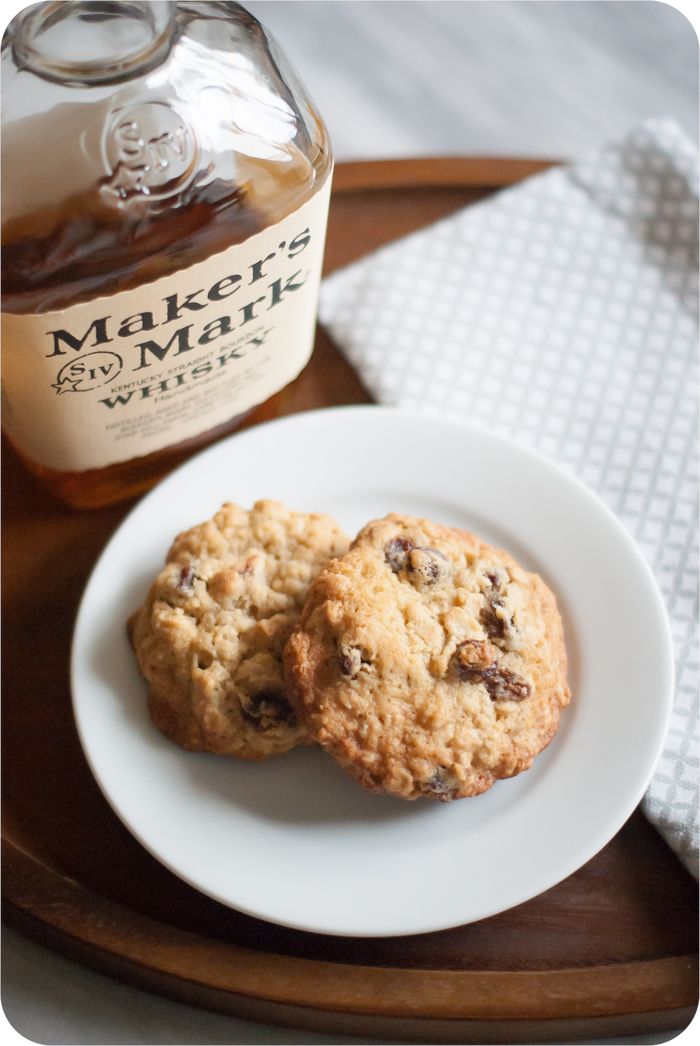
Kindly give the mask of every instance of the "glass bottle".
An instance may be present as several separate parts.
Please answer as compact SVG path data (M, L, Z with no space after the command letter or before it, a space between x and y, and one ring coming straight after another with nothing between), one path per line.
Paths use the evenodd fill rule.
M77 507L98 506L143 491L195 449L240 426L244 418L273 416L279 391L303 369L312 347L333 160L326 129L302 85L263 26L238 3L62 0L32 5L13 19L2 42L2 210L3 428L25 463L62 499Z

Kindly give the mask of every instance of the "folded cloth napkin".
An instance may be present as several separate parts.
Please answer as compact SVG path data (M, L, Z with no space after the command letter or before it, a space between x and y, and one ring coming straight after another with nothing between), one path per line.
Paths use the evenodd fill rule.
M378 401L468 421L516 438L558 462L596 490L627 526L651 564L669 609L676 652L677 692L668 736L643 804L645 812L693 874L697 875L698 838L697 475L697 395L698 221L697 150L673 122L650 119L622 140L569 166L553 168L402 239L328 277L322 286L320 319Z

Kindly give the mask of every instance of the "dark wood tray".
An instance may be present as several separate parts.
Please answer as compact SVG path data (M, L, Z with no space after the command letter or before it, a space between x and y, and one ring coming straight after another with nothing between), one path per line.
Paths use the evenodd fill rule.
M76 606L95 560L131 505L78 513L59 506L43 493L7 448L4 458L4 731L4 901L6 917L30 935L95 968L151 991L201 1006L259 1020L348 1034L443 1042L540 1042L678 1028L689 1022L697 999L697 891L693 880L638 810L604 850L568 879L526 904L481 922L438 933L404 938L342 939L293 931L246 917L197 893L151 858L119 822L95 785L78 744L70 706L68 658ZM548 166L540 161L453 159L341 164L336 171L326 263L328 272L379 245ZM312 362L283 398L285 413L331 404L368 401L368 395L322 331ZM425 888L440 889L439 867Z

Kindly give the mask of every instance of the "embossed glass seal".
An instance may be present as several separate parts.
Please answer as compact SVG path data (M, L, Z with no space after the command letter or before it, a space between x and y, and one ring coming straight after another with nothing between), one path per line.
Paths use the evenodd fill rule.
M190 181L196 172L199 150L194 130L173 105L161 100L139 102L113 112L106 126L103 141L103 154L107 175L101 191L122 200L127 200L134 196L145 195L155 199L161 199L179 191Z

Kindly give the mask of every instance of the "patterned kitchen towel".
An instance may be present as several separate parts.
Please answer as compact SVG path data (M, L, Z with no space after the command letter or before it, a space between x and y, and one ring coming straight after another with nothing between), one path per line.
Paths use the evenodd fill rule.
M697 419L698 217L697 150L678 127L668 120L649 120L623 140L572 165L549 170L386 247L324 280L319 317L378 401L465 420L518 439L554 459L596 490L628 527L651 564L667 603L675 645L678 691L665 745L642 808L693 874L697 875L698 837L698 580Z

